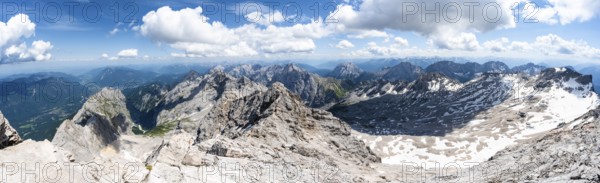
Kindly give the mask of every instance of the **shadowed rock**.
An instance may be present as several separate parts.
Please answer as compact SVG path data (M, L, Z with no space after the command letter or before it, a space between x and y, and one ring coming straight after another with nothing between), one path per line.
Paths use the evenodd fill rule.
M0 111L0 149L20 143L22 140L21 138L15 129L10 125L8 120L4 117L4 116Z
M95 154L99 151L110 145L116 146L119 144L113 144L121 135L128 134L132 134L131 128L133 123L130 118L130 115L126 107L124 95L118 90L105 88L89 99L73 118L72 120L67 120L59 127L55 136L52 142L57 146L73 151L77 158L92 158L91 154Z

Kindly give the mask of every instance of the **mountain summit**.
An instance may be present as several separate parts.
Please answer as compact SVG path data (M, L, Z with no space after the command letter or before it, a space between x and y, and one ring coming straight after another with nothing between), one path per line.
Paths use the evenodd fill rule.
M342 80L354 80L358 78L364 71L358 67L358 66L351 62L345 62L335 67L333 71L327 75L327 76Z
M131 130L133 123L131 119L125 103L125 96L118 90L105 88L90 98L71 120L67 120L58 128L57 132L52 141L55 145L74 152L77 158L93 158L90 155L96 154L104 148L110 145L116 146L112 143L117 141L121 135L128 135L133 134Z

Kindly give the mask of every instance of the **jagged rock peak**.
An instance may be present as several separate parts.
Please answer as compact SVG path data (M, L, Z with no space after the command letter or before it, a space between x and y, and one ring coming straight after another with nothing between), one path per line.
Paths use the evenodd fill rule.
M499 61L490 61L488 62L487 62L482 65L485 72L500 73L506 72L507 71L511 69L504 63Z
M543 88L551 86L552 82L556 83L562 86L573 88L578 88L578 90L586 90L587 87L589 90L593 91L592 82L592 75L583 75L577 72L570 68L566 67L561 67L559 68L551 68L543 70L540 74L538 81L538 87ZM571 81L577 82L575 83Z
M215 143L211 149L219 156L243 156L252 159L261 157L264 153L276 151L289 151L299 157L310 158L322 158L327 161L336 162L340 157L357 164L366 164L374 162L380 162L379 158L374 155L363 142L353 138L349 126L326 111L306 107L298 96L287 90L283 84L276 82L265 92L260 92L232 101L223 101L216 106L211 111L203 120L198 129L198 136L196 142L201 144L210 143L216 139L220 143ZM235 153L227 152L233 149L237 149Z
M512 72L519 73L524 73L530 75L536 75L538 74L545 69L546 69L546 67L532 63L528 63L524 65L517 66L511 69Z
M59 147L72 151L77 158L93 158L91 155L95 154L104 148L115 143L120 136L126 134L132 134L131 128L133 124L129 112L126 107L124 94L119 90L108 88L104 88L89 99L73 118L72 120L67 120L60 125L52 141L52 143Z
M0 112L0 149L10 146L15 145L23 141L15 129L10 125L8 120L3 116L2 112Z
M393 81L399 80L408 81L413 81L420 77L423 73L424 75L424 70L420 67L408 62L402 62L392 67L382 69L380 72L379 72L375 74L379 76L383 79Z
M284 84L279 82L275 82L277 83L273 83L270 89L270 91L280 92L289 93L289 92L286 88Z
M209 73L218 72L223 72L225 71L225 67L221 65L216 65L218 66L215 66L209 70Z
M361 72L362 74L363 72L358 66L351 62L344 62L346 63L342 63L335 67L335 69L327 76L329 76L340 79L354 79L360 76Z
M298 72L303 71L305 70L303 69L295 63L289 63L285 65L284 68L285 70L290 71L294 71Z
M190 70L185 76L183 80L187 81L192 80L196 80L194 79L198 78L202 76L197 72L193 70Z
M126 104L126 100L124 94L120 90L109 88L103 88L102 90L94 95L88 99L81 110L76 114L72 120L76 123L85 126L88 119L91 115L95 115L106 118L114 118L120 115L125 118L130 119L130 115L127 109ZM119 127L120 131L125 132L127 129L121 126L122 124L115 124L114 123L115 127Z
M236 77L244 76L248 76L253 74L262 68L262 66L254 64L243 64L232 68L227 71L230 74Z

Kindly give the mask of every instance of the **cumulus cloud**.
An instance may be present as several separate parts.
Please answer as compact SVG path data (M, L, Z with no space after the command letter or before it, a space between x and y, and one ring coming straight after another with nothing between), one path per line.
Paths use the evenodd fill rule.
M281 27L264 23L265 28L262 28L253 23L240 26L236 28L229 28L217 21L210 22L208 18L202 15L202 8L200 7L193 9L187 8L179 10L174 10L166 6L146 14L142 19L143 23L139 29L140 33L156 42L165 43L176 49L183 51L185 53L174 53L173 56L199 57L242 56L250 56L262 54L296 53L311 52L316 48L313 39L318 39L332 33L324 28L322 21L315 21L305 24L297 24L287 27Z
M124 49L126 50L122 50L116 55L120 58L134 58L138 56L138 49Z
M402 52L401 51L397 46L396 44L388 46L381 46L374 42L369 42L365 48L355 51L351 52L350 54L346 54L346 56L357 57L361 57L380 56L393 56L398 55Z
M442 33L431 36L429 42L434 45L441 49L456 50L461 50L474 51L480 48L479 43L475 34L471 33L462 32L457 34L453 33Z
M0 46L4 46L15 42L22 38L29 38L34 34L36 25L29 19L28 15L24 14L17 14L11 18L5 23L0 21Z
M347 37L361 39L369 38L373 38L380 37L385 38L389 36L385 31L371 30L351 30L349 33L351 34Z
M555 24L559 23L563 25L569 24L573 22L583 22L588 21L595 17L599 15L600 9L600 1L594 0L579 0L575 1L569 0L548 0L546 5L541 7L536 4L529 2L528 3L529 8L527 8L525 14L532 15L534 20L549 24Z
M347 49L352 48L354 47L354 43L353 45L350 41L346 40L341 40L336 46L336 48L343 49Z
M590 46L586 41L566 40L555 34L547 34L549 35L539 36L532 42L511 41L507 38L503 38L487 41L482 44L484 49L494 52L522 52L532 54L537 54L549 56L562 55L570 55L580 57L596 59L600 58L600 49Z
M347 30L377 30L382 31L386 29L390 29L402 31L412 31L431 39L432 43L441 48L448 49L461 49L472 50L478 47L475 36L472 32L486 32L494 30L512 28L516 27L511 7L515 3L522 1L520 0L493 0L475 1L460 0L456 1L434 0L419 0L415 1L399 0L365 0L357 7L346 4L339 5L335 14L330 15L329 19L337 20L339 23L334 25L336 30L344 31ZM431 10L437 10L434 16L424 9ZM461 44L457 46L452 45L456 43Z
M5 50L5 55L8 60L25 61L43 61L48 60L53 56L48 52L54 47L50 42L40 41L34 41L31 46L32 47L27 47L25 43L22 43L18 45L13 45Z
M279 23L285 21L285 19L283 15L280 11L275 11L272 13L264 13L257 11L250 13L245 16L246 20L250 22L255 23L266 26L275 23Z
M408 40L405 39L401 37L395 37L394 40L394 44L400 47L405 47L409 45L409 44Z
M0 63L26 61L41 61L48 60L53 56L48 52L54 47L50 42L39 40L32 43L30 47L22 40L34 36L36 26L29 18L27 14L17 14L9 19L6 23L0 21Z
M117 28L115 28L109 32L109 35L113 36L113 35L117 34L120 30Z

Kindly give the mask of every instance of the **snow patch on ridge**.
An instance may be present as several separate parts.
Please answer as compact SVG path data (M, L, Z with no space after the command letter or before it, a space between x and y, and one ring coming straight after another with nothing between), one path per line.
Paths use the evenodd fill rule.
M499 100L497 105L483 113L479 114L463 127L441 137L431 136L416 136L400 135L380 136L364 134L359 132L352 132L360 139L366 142L382 159L385 164L420 163L439 163L443 165L450 163L476 163L485 161L502 149L551 130L563 123L569 123L578 117L595 108L600 104L598 96L593 92L591 84L579 84L574 77L566 81L555 82L549 87L541 89L535 87L535 78L525 79L518 75L505 75L502 81L511 91L511 97L503 102ZM429 89L436 91L441 83L431 82ZM481 90L500 90L497 88L481 88ZM565 68L556 70L564 73ZM567 124L571 126L576 124Z

